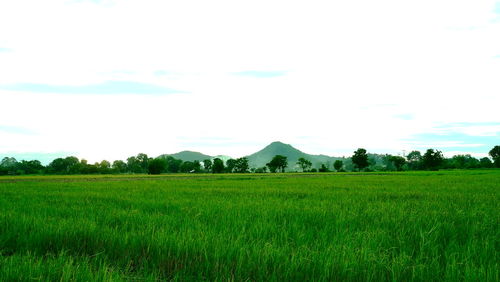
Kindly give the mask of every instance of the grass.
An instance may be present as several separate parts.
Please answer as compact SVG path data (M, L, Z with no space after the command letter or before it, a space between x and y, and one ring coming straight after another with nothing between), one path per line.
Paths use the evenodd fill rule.
M25 280L97 281L212 280L300 281L305 280L330 281L499 281L500 217L498 204L500 193L500 170L479 170L472 171L418 172L396 173L193 175L130 176L42 176L0 178L0 281Z

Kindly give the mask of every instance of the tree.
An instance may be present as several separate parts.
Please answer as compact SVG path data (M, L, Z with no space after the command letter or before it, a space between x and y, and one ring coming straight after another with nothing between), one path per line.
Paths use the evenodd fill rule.
M235 160L234 168L233 171L237 173L247 173L249 169L249 162L247 158L246 157L242 157Z
M206 172L210 172L212 168L212 160L208 159L204 159L206 160L203 160L203 165Z
M16 159L12 157L4 157L0 163L0 175L12 174L16 174L18 163Z
M328 172L330 171L328 167L324 164L321 164L321 167L317 170L320 172Z
M222 173L224 170L224 162L219 158L215 158L213 161L212 169L212 173Z
M420 152L415 150L413 151L411 151L407 156L408 166L410 170L418 170L422 168L422 156Z
M254 172L257 173L265 173L267 172L267 168L265 165L264 167L256 168Z
M27 160L23 160L17 164L17 171L21 174L38 174L43 170L44 166L37 160L25 161Z
M67 173L70 174L76 174L81 173L81 169L80 162L78 158L74 156L69 156L64 159L67 167Z
M73 156L69 156L65 158L57 158L52 161L48 166L48 170L50 173L61 174L72 174L81 173L82 171L82 167L79 162L78 158L77 158Z
M112 165L112 170L116 173L122 173L126 172L127 168L127 164L124 161L120 160L115 160Z
M489 151L489 154L493 160L495 167L500 168L500 146L497 145Z
M149 159L147 155L148 154L140 153L139 153L136 158L141 168L141 172L145 173L148 169L148 165Z
M301 167L303 173L309 170L312 166L312 162L302 157L298 159L297 164L298 165Z
M111 173L111 165L109 161L105 160L103 160L98 164L98 168L100 173L103 174Z
M341 160L337 160L333 163L335 164L333 165L335 170L338 172L340 172L342 169L343 165L343 161Z
M186 161L182 163L180 167L180 171L184 173L195 173L199 172L201 167L199 161L195 161L197 160L193 161Z
M234 168L236 164L236 160L234 159L228 159L226 162L226 172L231 173L232 173Z
M483 168L492 168L493 166L493 164L491 160L487 157L484 157L480 159L480 167Z
M164 158L167 163L166 172L173 173L177 173L180 171L183 161L179 159L177 159L171 156L166 156L168 157Z
M444 158L441 151L432 149L428 149L422 158L422 163L424 168L430 170L438 170L440 166L443 162Z
M128 171L132 172L133 173L141 173L142 170L140 162L139 162L135 156L130 156L132 157L127 158L127 167Z
M354 155L351 158L353 163L356 169L357 168L359 172L360 171L365 168L369 165L367 152L365 149L361 148L357 149L359 150L354 151Z
M0 166L8 168L12 168L16 166L18 162L14 157L4 157L0 163Z
M157 175L161 173L165 170L167 166L167 162L165 159L161 158L156 158L149 161L148 162L148 174Z
M456 155L452 157L449 161L449 167L452 168L463 169L476 168L480 167L480 161L469 154L465 154L467 155Z
M266 165L272 173L279 172L279 171L284 172L288 164L287 158L286 156L278 155L277 155L273 157L273 158L270 162L266 164Z
M391 156L389 159L392 163L396 169L398 171L404 170L403 169L404 164L405 166L406 160L406 159L400 156Z

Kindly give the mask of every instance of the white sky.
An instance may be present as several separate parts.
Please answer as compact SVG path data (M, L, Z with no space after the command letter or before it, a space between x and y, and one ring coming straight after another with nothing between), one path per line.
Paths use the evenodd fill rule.
M143 151L151 156L188 149L213 155L222 154L238 157L252 153L273 141L280 140L306 152L349 157L355 149L362 146L370 152L395 154L415 149L438 148L450 154L465 153L483 157L500 139L500 1L465 0L267 1L150 1L140 0L104 1L17 1L0 1L0 156L21 153L68 153L91 161L123 159ZM164 93L151 93L135 85L164 89Z

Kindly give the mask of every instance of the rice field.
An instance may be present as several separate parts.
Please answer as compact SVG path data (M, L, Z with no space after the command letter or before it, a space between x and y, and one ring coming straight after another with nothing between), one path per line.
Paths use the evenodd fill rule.
M500 224L500 170L379 173L192 175L47 176L0 177L0 281L169 281L389 281L500 281Z

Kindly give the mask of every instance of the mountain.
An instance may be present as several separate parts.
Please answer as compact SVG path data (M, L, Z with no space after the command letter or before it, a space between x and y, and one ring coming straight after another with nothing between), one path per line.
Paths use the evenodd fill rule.
M331 167L334 161L341 158L331 157L324 155L311 155L303 152L299 150L288 144L280 142L273 142L267 146L263 149L255 153L248 156L249 162L250 167L262 167L266 165L275 155L282 155L287 157L288 161L288 165L287 170L292 171L299 170L296 163L300 157L304 158L312 162L314 168L318 168L323 164L327 165Z
M177 159L179 159L183 161L193 161L197 160L198 161L202 161L206 159L213 159L213 157L208 155L203 154L199 152L189 151L183 151L173 154L166 154L161 156L171 156Z
M312 168L318 168L323 164L324 164L331 169L335 160L343 160L345 167L349 168L352 164L350 159L346 159L337 157L332 157L324 155L313 155L305 153L295 148L289 144L282 143L277 141L270 144L261 150L246 157L248 158L250 167L256 168L263 167L276 155L282 155L287 157L288 163L287 171L301 171L296 163L300 157L304 158L312 162ZM208 159L220 158L225 162L232 157L230 157L221 155L215 156L206 155L199 152L189 151L183 151L173 154L164 154L163 157L170 156L183 161L194 161L196 160L201 161Z

